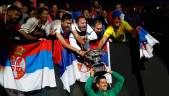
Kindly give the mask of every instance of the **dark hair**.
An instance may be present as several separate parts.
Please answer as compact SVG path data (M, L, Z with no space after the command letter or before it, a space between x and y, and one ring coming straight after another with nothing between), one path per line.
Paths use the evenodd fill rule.
M98 76L97 76L95 80L95 82L96 83L92 84L91 88L92 87L95 93L97 93L98 89L99 90L97 86L95 85L98 84L100 81L100 79L106 79L106 77L102 75ZM108 87L109 89L109 86Z
M93 26L94 27L95 27L97 23L102 24L101 20L97 19L95 21L94 19Z
M85 20L85 17L83 16L78 16L76 19L76 23L77 21L78 23L79 19L84 18Z
M72 19L72 15L67 13L66 13L62 16L61 21L64 22L65 20Z
M100 82L100 79L106 79L106 77L102 75L101 75L97 77L96 78L96 84Z
M48 9L44 7L40 8L37 10L37 15L39 15L43 13L44 11L48 11Z
M7 8L7 12L10 11L17 11L21 13L22 13L20 9L16 6L15 5L11 5L11 6Z

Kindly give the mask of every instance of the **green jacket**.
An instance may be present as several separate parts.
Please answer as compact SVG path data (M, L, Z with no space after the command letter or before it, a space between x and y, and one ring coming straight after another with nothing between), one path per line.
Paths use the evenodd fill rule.
M112 74L112 76L116 78L117 80L117 81L114 86L115 87L113 87L110 89L106 91L97 91L97 92L96 94L92 88L91 88L93 81L94 77L90 76L87 81L85 85L85 90L88 96L117 96L120 91L122 88L124 81L124 77L122 76L118 73L113 71Z

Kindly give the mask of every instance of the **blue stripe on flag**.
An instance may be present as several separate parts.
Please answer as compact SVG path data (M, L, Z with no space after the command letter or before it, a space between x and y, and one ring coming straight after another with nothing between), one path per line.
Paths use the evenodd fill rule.
M108 54L106 51L102 56L101 61L102 59L102 63L103 62L108 66L109 65Z
M27 56L26 59L26 65L27 63L26 68L26 73L31 73L39 69L43 69L45 67L49 67L47 68L51 69L55 68L53 67L52 52L46 51L48 50L44 50L42 51L37 54L31 56Z
M41 51L37 54L35 54L31 56L26 56L26 73L32 73L40 69L44 69L42 68L47 67L50 69L51 69L55 68L53 66L52 53L46 50L42 50L44 51ZM5 66L11 66L11 63L9 58L7 58L7 61Z
M72 52L64 48L62 52L62 61L60 62L61 68L61 76L63 74L66 69L69 65L73 64L73 61L77 60L76 59L76 58Z
M141 49L141 43L145 43L146 45L147 41L146 36L148 33L149 32L145 31L142 27L139 33L139 44Z

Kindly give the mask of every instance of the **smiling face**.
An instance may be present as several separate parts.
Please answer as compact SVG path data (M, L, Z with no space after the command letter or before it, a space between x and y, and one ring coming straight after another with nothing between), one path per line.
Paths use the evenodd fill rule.
M63 30L67 32L70 31L71 31L71 29L72 19L67 19L63 21L62 20L61 25Z
M107 80L105 78L101 78L103 79L100 79L98 83L96 83L97 88L101 91L107 91L108 83L107 85Z
M94 32L95 30L96 34L100 34L98 33L102 32L103 28L103 26L101 22L100 23L96 23L94 27Z
M122 21L121 21L120 17L114 17L113 20L113 24L112 25L117 28L120 27Z
M53 6L52 4L52 12L57 12L58 11L58 7L55 3Z
M21 16L21 12L20 12L16 10L9 10L7 13L8 17L8 21L12 23L17 23L19 20Z
M42 21L42 22L46 22L48 18L48 10L43 10L43 11L39 16Z

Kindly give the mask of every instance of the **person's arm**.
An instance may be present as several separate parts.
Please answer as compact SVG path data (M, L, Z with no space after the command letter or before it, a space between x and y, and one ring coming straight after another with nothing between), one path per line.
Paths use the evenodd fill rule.
M97 96L93 89L91 87L93 82L94 76L94 70L92 68L90 71L91 75L88 79L85 85L85 90L87 94L87 96Z
M68 49L73 51L82 56L84 55L84 51L79 50L73 47L65 41L65 40L62 36L61 34L56 32L56 36L63 46L64 47Z
M36 37L29 34L22 30L20 31L18 31L22 36L28 40L33 40L31 41L38 40Z
M113 30L112 26L108 26L108 27L105 31L103 36L102 37L102 38L99 43L98 48L98 49L102 49L104 45L112 34L114 30Z
M115 87L112 87L110 91L115 94L118 95L118 94L122 88L124 83L124 79L125 80L123 76L118 73L114 71L111 72L111 73L113 77L117 80L114 86Z
M108 39L110 37L104 36L103 36L99 43L98 48L98 49L102 49L104 45Z
M129 23L125 21L123 21L123 23L127 31L132 34L136 36L137 37L141 28L141 26L137 26L136 29L133 29Z
M73 34L75 38L73 39L75 39L82 45L86 44L85 43L78 33L78 32L74 30L73 32L72 30L72 34Z
M19 33L25 38L29 40L36 40L38 39L34 36L33 36L30 34L28 33L32 33L33 29L34 30L38 23L38 19L37 21L34 17L30 18L29 18L25 24L21 25L19 29L18 30Z
M79 34L78 33L75 26L77 25L75 24L74 22L71 26L72 33L70 37L76 40L78 41L76 42L78 42L82 45L86 44L85 43L85 41L83 41L83 40Z
M69 37L70 45L78 49L79 50L81 50L81 48L77 43L77 41L72 33L71 33Z

